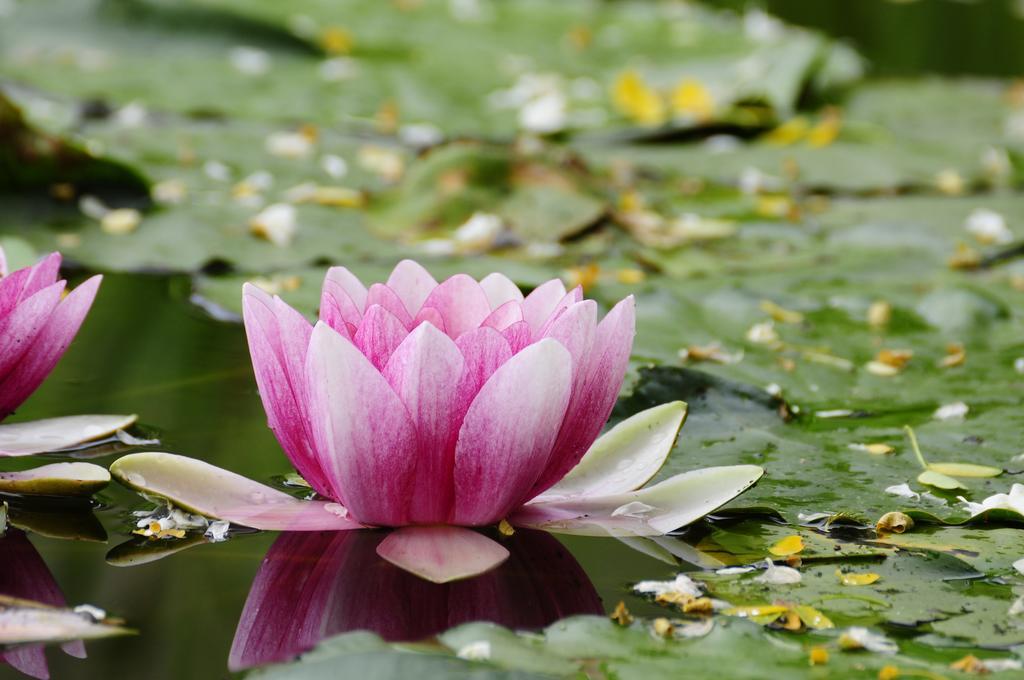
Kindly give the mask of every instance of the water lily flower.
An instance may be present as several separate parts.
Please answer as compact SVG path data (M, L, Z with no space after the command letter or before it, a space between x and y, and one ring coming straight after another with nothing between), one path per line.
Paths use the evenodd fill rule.
M23 532L9 528L0 538L0 551L4 567L0 571L0 663L5 663L25 674L35 678L50 678L44 647L45 643L62 643L62 649L71 656L85 659L86 651L82 640L121 634L124 630L95 620L88 612L67 609L65 599L56 581L39 554Z
M92 304L102 277L93 276L65 296L66 282L58 278L61 259L60 253L52 253L33 266L8 273L6 257L0 248L0 421L12 414L40 385L53 369L75 336ZM135 422L135 416L73 416L0 425L0 457L28 455L70 447L112 435Z
M281 534L268 551L254 579L234 637L228 664L232 672L290 659L313 648L322 639L353 630L370 630L388 641L419 641L463 623L486 620L514 629L539 630L559 619L578 614L604 614L601 600L584 570L557 539L543 532L521 530L505 541L512 556L498 568L475 578L444 584L429 583L382 561L375 551L385 535L379 532L292 532Z
M504 275L492 274L479 281L460 274L439 283L418 263L403 260L385 283L366 287L343 266L328 270L315 326L281 300L247 284L243 294L244 316L256 377L270 426L293 465L323 500L304 502L201 462L161 453L138 454L120 459L110 470L122 481L146 494L158 495L203 514L259 529L301 530L346 529L374 526L398 528L377 549L385 558L427 578L447 580L490 568L508 556L506 550L480 533L455 529L507 522L515 526L589 535L657 536L675 530L720 507L757 481L764 470L748 465L693 470L645 488L667 458L687 412L682 401L661 405L629 418L598 439L623 384L634 333L634 300L623 299L598 323L597 304L553 279L525 295Z

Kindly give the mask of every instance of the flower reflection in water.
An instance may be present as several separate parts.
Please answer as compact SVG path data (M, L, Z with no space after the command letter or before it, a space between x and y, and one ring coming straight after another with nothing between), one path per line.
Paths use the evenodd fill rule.
M503 542L512 554L500 567L474 578L442 584L431 583L394 566L378 556L376 547L388 535L383 532L295 532L282 534L269 550L254 580L237 629L228 664L233 671L290 659L314 647L321 639L344 632L363 629L372 631L389 641L422 640L457 625L473 621L491 621L514 629L538 629L569 615L604 613L600 598L581 566L558 540L545 532L520 530Z
M0 538L0 595L38 602L56 607L64 607L66 603L57 583L39 554L23 532L9 528ZM49 678L49 672L43 644L22 645L5 650L0 647L0 660L27 675L37 678ZM83 641L63 643L62 648L67 654L79 658L86 658L86 652Z

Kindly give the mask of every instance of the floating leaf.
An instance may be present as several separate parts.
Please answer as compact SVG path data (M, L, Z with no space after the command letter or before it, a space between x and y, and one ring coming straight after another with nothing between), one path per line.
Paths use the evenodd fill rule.
M968 488L954 478L931 469L928 469L917 476L917 481L923 484L945 490L962 489Z

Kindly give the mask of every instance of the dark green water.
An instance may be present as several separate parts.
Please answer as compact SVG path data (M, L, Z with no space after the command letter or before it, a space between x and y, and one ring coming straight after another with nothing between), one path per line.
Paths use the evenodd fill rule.
M933 73L955 76L980 76L1021 77L1024 73L1024 5L1015 0L707 0L707 4L730 8L761 7L789 23L816 29L846 40L866 57L870 74L877 76L910 76Z
M242 326L212 321L189 303L186 281L134 276L107 276L85 326L53 375L10 422L77 413L139 413L144 431L151 431L163 441L158 449L194 456L263 481L291 470L269 429L256 392ZM227 661L232 639L254 575L276 534L246 534L218 544L202 545L145 565L127 568L107 565L106 552L129 538L131 508L148 507L133 494L115 485L98 497L104 507L95 512L108 533L106 542L65 540L30 535L70 604L90 603L99 606L139 631L139 636L90 643L88 660L72 659L53 647L48 654L53 677L212 678L228 676ZM625 596L633 610L645 611L643 601L626 596L626 584L639 579L671 577L672 567L644 556L611 539L573 539L566 542L609 609ZM388 616L388 604L383 602L366 615ZM0 678L24 677L4 666L0 666ZM370 576L357 568L343 578L359 580ZM28 463L4 461L4 470ZM526 609L542 606L535 602L523 602ZM113 461L112 457L94 460L102 465ZM416 608L414 600L400 606Z

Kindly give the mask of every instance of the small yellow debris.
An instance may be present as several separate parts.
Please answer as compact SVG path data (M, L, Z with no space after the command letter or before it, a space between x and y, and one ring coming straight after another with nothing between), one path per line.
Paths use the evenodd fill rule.
M633 622L633 617L626 606L624 601L620 600L616 606L610 617L614 621L621 626L626 626Z
M355 43L353 35L347 30L341 27L336 26L326 27L321 34L320 39L321 46L325 53L332 55L338 55L350 53L354 47Z
M912 518L904 513L896 511L884 513L876 523L876 532L879 534L885 534L892 533L901 534L913 528L914 522Z
M366 202L366 198L363 192L347 187L318 185L311 183L304 183L290 189L286 194L286 200L297 203L312 203L329 207L350 208L362 208Z
M951 669L972 674L987 674L989 671L982 660L972 655L968 654L962 658L950 664Z
M280 247L288 246L294 238L298 228L295 206L280 203L271 205L250 219L249 224L249 230L253 235L263 238Z
M692 598L682 603L681 608L684 613L695 614L709 614L713 613L713 603L711 599L707 597L699 597L697 598Z
M962 176L954 169L947 168L936 174L935 181L935 185L938 190L944 194L954 196L962 194L965 189L965 182Z
M883 348L877 354L874 360L870 362L866 365L866 369L872 374L886 377L893 376L899 373L907 366L913 355L913 351L908 349L889 349Z
M872 303L868 308L867 317L868 324L873 328L881 328L887 326L891 319L892 309L890 303L880 300Z
M630 285L635 285L641 283L645 280L646 276L645 272L643 270L636 268L625 268L617 270L616 274L616 278L619 283Z
M864 451L873 455L886 455L894 452L895 448L887 444L881 443L873 443L869 444L853 444L849 445L849 448L856 450Z
M869 585L879 580L880 575L876 573L852 573L844 572L840 569L836 569L835 573L841 584L848 586L856 586Z
M645 209L645 202L642 195L632 189L628 189L620 194L618 198L618 203L619 209L623 212L639 212Z
M803 322L804 316L802 313L784 308L769 300L762 300L760 304L760 309L771 316L774 321L781 323L797 324Z
M762 195L757 198L756 209L757 214L763 217L776 218L794 217L795 205L790 197L785 195Z
M374 117L377 131L382 134L388 135L392 134L398 129L399 119L399 110L396 102L392 99L387 99L381 105L376 112Z
M797 554L793 554L786 556L785 561L787 566L795 569L799 567L803 564L802 558Z
M582 287L584 291L588 291L598 282L600 275L600 267L595 263L591 262L584 265L570 268L566 273L566 282L568 287L572 289L578 286Z
M296 290L301 286L302 280L300 276L279 274L271 277L256 277L248 281L271 295L279 295L284 292L292 292Z
M773 322L769 321L756 324L748 330L745 337L750 342L757 344L774 345L779 342L779 337L774 328Z
M566 39L571 47L578 51L583 51L591 45L593 40L593 34L589 26L583 25L578 25L570 28L566 35Z
M137 210L130 208L121 208L108 211L100 220L101 228L105 233L113 235L123 235L128 234L136 230L142 219L141 213Z
M512 536L515 532L514 528L506 519L502 519L498 525L498 529L501 534L505 536Z
M681 80L671 93L671 104L674 115L691 119L701 123L713 117L715 110L715 101L710 91L701 83L694 79L688 78Z
M808 145L815 148L819 148L827 146L831 144L838 138L842 125L842 119L839 110L833 107L826 109L821 119L807 134L806 140Z
M301 159L309 157L313 150L315 139L300 131L278 131L268 135L264 143L266 152L276 157L291 159Z
M76 196L76 189L73 184L66 182L59 182L50 186L50 195L55 199L59 201L70 201Z
M951 269L962 270L972 270L978 268L982 261L982 256L980 252L964 243L958 243L955 252L947 261L948 265Z
M878 671L878 680L894 680L901 675L899 668L893 665L885 665Z
M824 665L828 663L829 659L829 654L826 648L822 646L813 646L809 652L809 663L811 666Z
M797 116L776 127L764 137L765 141L771 144L782 146L786 146L794 144L802 140L807 135L810 126L805 116Z
M62 232L57 234L55 238L57 244L60 249L65 250L73 249L78 247L82 244L82 239L80 234L73 232Z
M379 146L368 145L360 148L358 155L358 162L364 168L376 174L387 181L394 182L401 178L404 172L404 162L401 155L397 151Z
M777 556L786 556L798 553L804 550L804 544L801 535L791 535L782 539L768 549L770 553Z
M946 348L946 356L941 359L938 363L938 367L943 368L948 368L962 365L966 359L966 348L960 343L949 343Z
M187 195L187 186L181 179L169 179L154 184L151 189L151 196L155 202L166 205L182 203Z
M622 73L616 78L612 88L612 100L616 108L628 118L642 125L651 126L657 126L663 124L666 119L666 107L658 92L646 82L636 70L630 70Z
M658 636L667 638L672 636L674 629L673 624L666 618L660 617L653 620L653 630Z
M683 361L688 361L697 362L708 361L721 364L735 364L742 360L744 355L742 351L731 354L725 351L719 343L715 342L703 346L691 345L678 351L679 358Z
M807 628L816 630L825 629L830 629L835 627L834 623L820 611L813 607L805 605L797 605L793 608L793 612L798 615L800 620Z
M802 351L802 357L810 362L826 365L844 371L852 371L855 367L854 363L847 359L824 352L809 350Z

